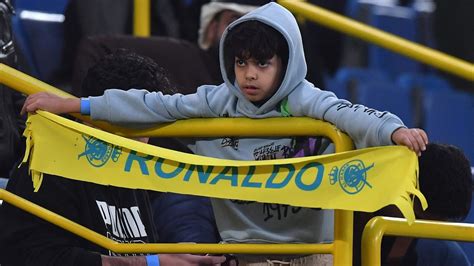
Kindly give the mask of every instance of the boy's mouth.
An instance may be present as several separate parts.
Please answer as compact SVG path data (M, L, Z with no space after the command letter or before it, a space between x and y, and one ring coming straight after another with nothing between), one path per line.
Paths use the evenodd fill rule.
M245 92L244 93L252 95L257 93L258 88L254 86L245 86L241 89Z

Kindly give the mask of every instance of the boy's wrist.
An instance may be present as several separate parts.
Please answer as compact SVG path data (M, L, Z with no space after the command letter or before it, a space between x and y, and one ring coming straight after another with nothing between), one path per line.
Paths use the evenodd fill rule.
M64 98L60 103L60 108L57 113L76 113L80 112L80 99L76 98Z
M90 115L90 103L89 98L82 98L81 97L79 106L80 105L79 109L81 114L86 115Z
M147 266L160 266L160 262L159 257L158 255L150 255L146 256L146 258Z

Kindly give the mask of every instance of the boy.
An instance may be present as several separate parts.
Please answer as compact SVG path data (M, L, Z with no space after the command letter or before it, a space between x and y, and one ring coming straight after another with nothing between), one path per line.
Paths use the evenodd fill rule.
M123 124L151 124L195 117L239 117L262 118L288 116L307 116L330 122L349 134L357 148L372 146L397 144L407 146L418 154L425 149L428 140L424 131L420 129L407 129L399 118L387 112L381 112L337 98L332 92L320 90L304 79L306 74L306 66L301 38L296 21L291 13L276 3L270 3L251 12L230 24L224 33L220 45L220 58L221 70L225 83L218 86L205 85L198 88L197 93L188 95L168 95L140 90L120 91L108 89L103 96L84 99L66 99L46 94L30 95L23 108L23 112L41 109L57 113L74 112L90 113L92 118ZM224 242L257 242L270 243L293 242L323 242L332 241L332 224L330 212L265 204L225 200L212 200L220 234ZM290 157L293 147L293 138L270 137L266 138L226 138L197 140L194 149L194 153L206 156L238 160L258 160ZM271 212L277 208L279 213Z
M148 243L159 242L153 221L150 200L147 191L106 186L72 180L52 175L45 175L38 192L34 192L31 178L28 172L28 165L25 164L15 171L7 187L9 191L61 215L115 241L122 243ZM186 254L161 254L159 258L155 255L141 256L141 254L116 254L25 212L4 202L0 209L0 264L7 265L159 265L189 265L213 265L224 261L225 257L208 257ZM90 68L82 86L85 92L94 95L103 94L104 88L112 87L126 89L135 86L150 89L160 87L171 93L170 84L159 65L151 59L123 50L119 50L102 58L97 64ZM146 138L141 141L147 142Z

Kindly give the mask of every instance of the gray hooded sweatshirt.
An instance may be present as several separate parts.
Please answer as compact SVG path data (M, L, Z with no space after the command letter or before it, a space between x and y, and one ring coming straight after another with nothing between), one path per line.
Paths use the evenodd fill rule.
M103 120L129 126L143 126L183 119L202 117L241 117L258 118L281 117L281 103L285 100L292 116L306 116L332 123L351 137L357 148L385 145L392 145L391 134L397 129L404 126L403 122L396 116L388 112L381 112L337 98L332 92L320 90L305 79L307 70L301 37L296 20L290 12L276 3L269 3L245 15L228 26L220 42L220 62L224 83L218 86L206 85L200 86L195 94L183 95L164 95L160 92L150 92L143 90L107 90L103 96L90 97L91 118L97 120ZM306 243L327 242L333 240L332 211L318 210L273 204L215 199L213 205L218 227L224 242L250 242L279 243L283 242ZM236 25L249 20L257 20L274 28L282 34L288 43L289 53L288 64L280 86L273 96L260 106L255 105L244 97L235 81L228 78L235 76L226 74L224 61L226 50L224 42L229 30ZM275 137L271 138L226 138L197 140L193 149L196 154L213 157L240 160L261 160L288 157L293 147L292 138Z

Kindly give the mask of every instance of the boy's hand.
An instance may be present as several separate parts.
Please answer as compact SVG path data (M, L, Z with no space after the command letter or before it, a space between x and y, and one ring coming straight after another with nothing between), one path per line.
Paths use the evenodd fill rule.
M27 97L22 108L21 113L22 115L28 112L34 112L39 109L51 112L56 114L69 113L80 112L80 98L63 98L54 94L43 92L39 93L33 94Z
M421 129L415 128L410 129L406 128L399 128L392 133L392 140L396 145L402 145L406 146L413 151L419 156L421 155L421 151L425 150L428 143L428 137L425 131Z

